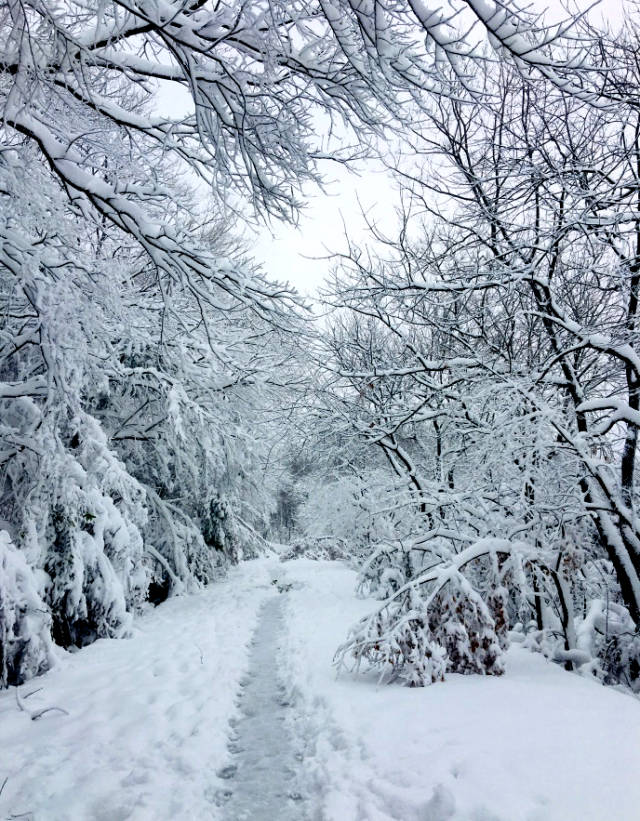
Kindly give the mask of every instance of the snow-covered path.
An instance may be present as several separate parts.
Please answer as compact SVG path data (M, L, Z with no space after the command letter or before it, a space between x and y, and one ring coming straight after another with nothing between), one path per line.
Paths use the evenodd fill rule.
M271 598L262 605L251 646L250 664L246 676L241 680L240 715L233 723L233 734L229 744L235 760L217 775L229 781L228 800L224 814L225 821L252 821L256 819L273 819L279 821L301 821L304 817L303 799L296 785L296 771L299 767L287 726L287 720L292 704L279 674L278 657L280 653L283 628L282 602L280 598Z
M244 564L204 593L168 601L139 620L130 641L103 640L75 654L61 654L59 667L19 688L25 711L18 709L14 690L0 692L0 819L20 817L29 821L406 821L640 821L640 701L569 673L516 646L510 652L504 677L450 676L445 683L422 689L376 685L375 676L336 675L331 658L350 625L373 605L353 596L355 573L339 563L301 560L280 565L272 558ZM280 594L272 581L285 575L292 588ZM29 716L48 706L63 708L34 720Z
M68 715L51 711L36 722L17 708L14 689L0 693L0 787L0 820L25 813L23 821L172 821L220 820L219 796L227 783L215 775L229 760L228 742L229 722L238 711L235 703L240 681L247 671L249 645L263 601L277 595L270 583L268 562L259 560L231 570L226 579L199 594L171 599L137 621L131 640L101 640L76 653L61 653L59 667L19 688L29 711L53 705L66 710Z

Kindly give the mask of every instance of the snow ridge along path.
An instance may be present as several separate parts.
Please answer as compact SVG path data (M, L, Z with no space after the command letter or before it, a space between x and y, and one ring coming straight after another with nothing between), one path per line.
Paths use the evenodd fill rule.
M232 721L233 731L229 747L236 760L218 773L218 777L229 780L229 791L220 796L228 800L224 815L225 821L252 821L272 819L279 821L302 821L305 817L302 796L297 788L295 776L299 765L293 750L287 724L292 704L279 677L278 666L283 630L282 600L280 596L266 600L258 615L257 625L252 642L248 673L241 682L242 690L239 701L241 716Z

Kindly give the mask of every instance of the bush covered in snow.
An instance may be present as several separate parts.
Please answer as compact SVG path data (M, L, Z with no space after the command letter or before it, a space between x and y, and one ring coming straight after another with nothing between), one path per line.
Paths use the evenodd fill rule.
M40 596L38 579L32 568L28 566L23 554L16 549L6 531L0 530L0 687L19 684L47 669L52 661L52 643L50 633L51 619L46 606Z
M463 571L472 562L488 556L495 560L498 554L511 558L505 545L488 540L464 551L455 561L445 562L397 587L373 614L362 619L351 631L347 642L338 649L336 659L339 666L346 666L348 657L354 657L358 670L363 661L381 670L381 676L400 677L412 686L422 686L444 680L446 673L501 675L504 671L503 655L508 643L503 599L496 595L485 597L473 586ZM389 577L386 568L381 574L383 579ZM492 590L500 590L500 585L496 584Z
M288 545L287 549L280 553L280 560L284 562L300 558L335 561L340 560L352 560L354 555L353 545L336 537L327 537L314 539L297 539Z
M361 567L358 579L358 590L383 600L377 609L351 629L347 642L340 647L335 658L341 667L348 667L352 657L358 670L363 662L380 670L382 676L392 680L399 677L416 687L442 680L447 672L500 675L504 669L504 654L510 635L525 646L568 668L610 684L621 683L640 693L640 635L626 608L615 600L591 599L589 606L580 613L578 603L588 601L589 576L583 552L568 548L559 558L524 544L495 539L482 539L462 551L445 556L443 547L425 561L422 545L412 558L412 543L382 543Z

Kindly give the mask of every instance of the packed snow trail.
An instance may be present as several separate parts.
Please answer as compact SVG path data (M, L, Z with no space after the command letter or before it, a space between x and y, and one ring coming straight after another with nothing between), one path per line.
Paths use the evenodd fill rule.
M234 720L230 749L235 758L234 762L218 773L219 777L229 780L229 792L222 797L227 799L225 821L255 821L259 819L283 821L302 821L305 816L301 796L296 787L295 771L299 768L286 724L291 704L278 674L278 658L281 651L283 619L280 597L267 600L258 615L258 623L253 637L248 673L241 682L242 690L240 701L241 716Z

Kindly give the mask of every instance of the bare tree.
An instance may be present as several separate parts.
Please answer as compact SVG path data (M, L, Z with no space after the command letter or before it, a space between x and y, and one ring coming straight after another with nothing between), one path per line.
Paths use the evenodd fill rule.
M352 246L330 300L381 326L395 341L385 359L359 369L340 367L341 378L381 387L405 381L384 425L397 436L431 426L440 489L433 488L432 515L438 515L456 555L461 534L483 536L524 540L536 550L524 553L531 583L524 599L533 607L543 596L556 611L565 654L573 652L577 639L575 621L590 596L601 597L592 575L605 556L615 572L619 598L628 611L619 630L628 637L627 651L616 650L617 675L637 680L633 624L640 620L640 536L636 517L637 386L638 132L633 104L597 109L546 84L528 82L506 66L498 74L485 74L486 90L494 102L471 105L443 98L433 104L429 127L415 145L434 162L425 174L410 166L401 172L411 210L427 218L423 224L406 215L399 235L367 255ZM439 435L446 426L462 457L444 467L452 487L443 482ZM465 502L483 513L460 524L463 488ZM459 520L447 528L447 505ZM536 622L543 628L545 615L537 609ZM439 509L434 503L438 493L447 500Z

